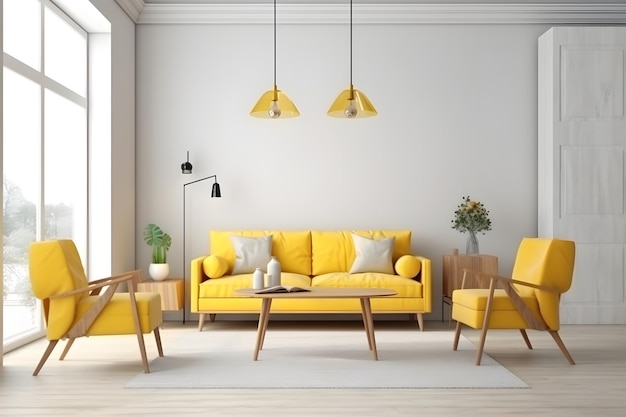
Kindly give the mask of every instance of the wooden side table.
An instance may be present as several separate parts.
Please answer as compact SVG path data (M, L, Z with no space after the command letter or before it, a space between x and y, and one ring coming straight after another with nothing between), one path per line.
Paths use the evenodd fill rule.
M460 289L463 278L463 269L465 268L496 275L498 274L498 257L491 255L486 255L482 254L470 255L451 254L443 256L442 280L443 286L442 313L442 322L443 320L443 304L451 305L452 293L455 289ZM465 288L489 288L489 280L468 275L466 282Z
M159 293L161 296L161 307L162 311L177 311L183 309L183 318L184 316L185 301L184 296L184 280L181 278L174 278L161 281L153 281L153 280L141 282L137 284L137 292L148 292Z

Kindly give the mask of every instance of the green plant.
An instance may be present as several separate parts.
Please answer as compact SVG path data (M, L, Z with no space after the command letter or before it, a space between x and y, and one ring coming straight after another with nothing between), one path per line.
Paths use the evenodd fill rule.
M468 195L467 197L463 197L463 201L454 213L455 217L452 221L452 228L457 230L462 233L468 231L472 233L483 232L491 230L491 221L489 218L489 212L480 201L472 201Z
M162 264L167 263L167 252L171 245L171 237L166 233L164 233L160 227L154 224L148 224L144 231L144 241L150 246L152 246L152 263Z

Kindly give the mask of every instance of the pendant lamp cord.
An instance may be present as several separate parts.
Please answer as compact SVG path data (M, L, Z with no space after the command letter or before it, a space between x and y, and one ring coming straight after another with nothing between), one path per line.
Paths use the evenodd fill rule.
M353 13L352 6L353 2L350 0L350 83L351 87L353 83L352 76L352 42L353 44L352 35L352 17Z
M276 56L276 49L277 51L276 44L276 39L277 35L276 26L276 0L274 0L274 87L276 90L276 78L277 80L276 71L276 61L277 63Z

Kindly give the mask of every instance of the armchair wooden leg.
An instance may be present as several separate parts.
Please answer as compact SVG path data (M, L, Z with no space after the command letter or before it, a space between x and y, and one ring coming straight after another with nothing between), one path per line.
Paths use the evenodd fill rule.
M37 376L44 364L58 342L58 340L51 340L48 345L48 346L36 368L33 374L33 376Z
M531 351L533 348L526 332L525 329L519 329L522 336L527 346Z
M59 359L60 360L64 360L66 356L69 351L75 340L75 338L69 338L63 351Z
M137 335L139 347L143 365L144 367L144 373L150 373L145 346L143 335L139 329L139 333Z
M461 326L462 326L461 322L457 321L453 345L453 351L455 351L457 350L461 332Z
M477 354L476 365L479 366L481 362L482 355L489 325L490 318L493 302L494 293L495 289L495 284L492 278L490 282L489 295L487 301L484 318L478 349Z
M486 337L488 329L487 327L483 326L478 347L476 361L476 366L480 365L486 339Z
M153 330L157 346L159 356L162 357L164 356L162 348L162 345L160 336L160 332L158 326Z
M199 322L198 329L200 332L203 331L203 327L205 319L205 314L203 313L199 313Z
M549 331L550 334L553 338L568 361L571 365L575 365L575 363L572 357L569 353L558 333L557 331Z
M135 295L133 290L129 288L129 294L131 311L138 341L140 352L145 373L149 373L149 367L146 353L145 344L141 327L139 320L139 317Z
M209 321L211 322L215 322L216 316L216 314L209 314Z

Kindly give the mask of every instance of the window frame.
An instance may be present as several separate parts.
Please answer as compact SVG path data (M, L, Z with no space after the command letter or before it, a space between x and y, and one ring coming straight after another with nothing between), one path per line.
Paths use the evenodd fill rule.
M90 33L79 25L65 12L49 0L41 0L39 5L40 9L40 69L36 70L3 51L3 72L5 67L10 70L30 80L39 86L40 100L40 151L39 155L40 171L40 187L37 205L36 224L36 240L40 240L44 237L45 211L45 180L44 176L45 144L45 92L49 90L76 104L85 110L85 172L85 191L84 212L85 224L83 229L85 234L79 240L84 243L78 248L86 270L89 257L89 194L90 172L89 168L90 140L90 108L89 104L90 72ZM85 95L83 96L45 75L45 19L46 7L85 38L85 57L86 61L85 70ZM3 351L7 352L39 338L45 335L45 326L41 304L37 299L37 309L35 313L35 328L26 329L24 333L13 335L9 340L3 333ZM0 303L4 310L4 303ZM6 316L3 311L2 317Z

